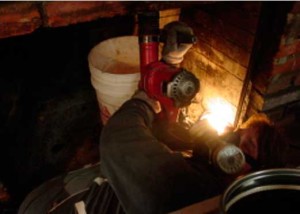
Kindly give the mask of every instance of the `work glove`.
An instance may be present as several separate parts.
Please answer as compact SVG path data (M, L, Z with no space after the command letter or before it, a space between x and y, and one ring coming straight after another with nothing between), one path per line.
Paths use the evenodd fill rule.
M145 102L151 107L153 111L157 114L161 112L161 106L159 102L159 101L152 99L142 90L137 90L133 96L131 97L134 99L139 99Z
M163 30L165 37L165 43L163 47L162 54L162 59L168 64L175 65L180 64L183 60L183 58L187 51L191 48L193 44L191 43L182 43L179 39L179 35L181 35L184 37L194 37L194 35L193 31L189 26L182 22L176 21L175 21L166 25L163 29Z
M223 172L227 174L235 174L239 173L244 169L245 159L243 152L236 146L232 144L228 144L227 142L223 141L217 133L209 124L207 120L200 120L193 125L190 129L191 138L194 143L193 156L202 158Z
M217 133L209 124L207 120L201 120L199 121L198 121L194 124L192 126L189 130L191 142L194 144L193 149L193 156L196 157L203 157L208 160L210 159L211 151L209 151L211 146L216 147L216 143L219 139L219 137Z

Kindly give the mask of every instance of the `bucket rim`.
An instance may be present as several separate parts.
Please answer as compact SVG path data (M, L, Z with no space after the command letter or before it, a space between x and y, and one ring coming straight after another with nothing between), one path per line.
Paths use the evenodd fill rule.
M288 189L293 188L288 186L293 186L294 189L300 191L300 168L272 168L274 169L269 169L253 172L242 177L236 180L230 185L229 185L225 191L222 195L221 200L221 207L222 213L226 213L234 203L240 200L240 199L236 197L243 193L243 191L249 191L241 196L246 197L250 194L258 193L263 191L279 189ZM286 184L274 185L268 185L268 179L272 178L285 177L283 176L290 177L294 177L299 179L299 184L292 184L284 185ZM262 179L267 181L267 184L263 183L259 183ZM250 185L255 185L255 187L251 187Z

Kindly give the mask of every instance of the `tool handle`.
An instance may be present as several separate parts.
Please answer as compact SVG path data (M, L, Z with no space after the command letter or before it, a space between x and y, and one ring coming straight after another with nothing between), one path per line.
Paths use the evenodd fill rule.
M177 32L177 41L180 45L180 43L195 44L197 41L197 37L194 35L190 35L185 33ZM159 42L166 43L167 38L167 34L166 31L162 30L160 34Z

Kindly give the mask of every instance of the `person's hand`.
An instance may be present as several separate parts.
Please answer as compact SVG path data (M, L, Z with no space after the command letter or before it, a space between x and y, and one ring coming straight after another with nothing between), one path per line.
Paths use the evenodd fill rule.
M192 126L190 130L190 134L195 137L194 143L195 143L193 151L193 156L197 158L201 158L205 160L205 159L215 167L224 173L232 175L237 174L244 170L245 164L245 157L241 149L234 145L226 142L222 140L222 138L218 135L217 131L212 128L209 124L207 120L201 120Z
M183 60L183 58L187 51L192 47L192 43L183 43L179 41L178 34L190 37L194 36L193 30L187 25L185 23L177 21L175 21L168 24L163 28L163 32L165 32L166 39L162 52L162 59L168 64L177 65L175 64L180 64Z
M218 137L217 132L211 127L206 119L199 121L192 125L192 126L189 130L190 137L191 141L193 144L193 156L196 157L201 157L207 160L210 160L211 151L213 150L217 147Z
M133 96L131 97L134 99L138 99L142 100L147 103L151 108L152 106L153 111L158 114L159 113L161 112L161 106L159 102L159 101L149 98L149 96L142 90L137 90Z
M198 140L205 141L210 141L215 139L218 138L218 135L216 130L212 128L206 119L202 120L201 120L192 125L192 126L189 130L192 141L196 139Z

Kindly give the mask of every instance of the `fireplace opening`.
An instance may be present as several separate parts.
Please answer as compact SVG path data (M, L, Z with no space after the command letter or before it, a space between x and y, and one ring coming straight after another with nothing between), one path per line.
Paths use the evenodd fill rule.
M181 2L165 3L134 3L130 2L100 3L66 3L70 8L63 7L51 17L51 8L60 2L25 4L26 8L38 8L31 25L18 22L18 30L14 29L11 22L0 24L7 27L5 33L0 34L0 131L1 142L0 153L0 188L2 183L12 198L0 205L0 212L4 203L8 212L13 212L28 192L43 182L63 172L79 168L89 163L99 161L98 142L102 124L95 91L91 85L87 58L91 49L100 42L110 38L128 35L137 35L136 13L145 10L160 10L160 27L174 20L180 20L192 27L198 39L197 43L186 55L182 66L196 75L201 80L201 89L195 100L186 110L190 120L194 122L207 113L213 111L211 104L219 105L221 103L226 105L226 116L231 115L227 122L236 126L254 114L264 112L275 122L283 127L290 143L290 153L288 158L291 166L299 165L299 145L300 94L299 25L300 3L275 3L247 2L185 3ZM0 5L0 16L10 16L5 11L7 4ZM32 26L40 25L36 29L30 30Z

